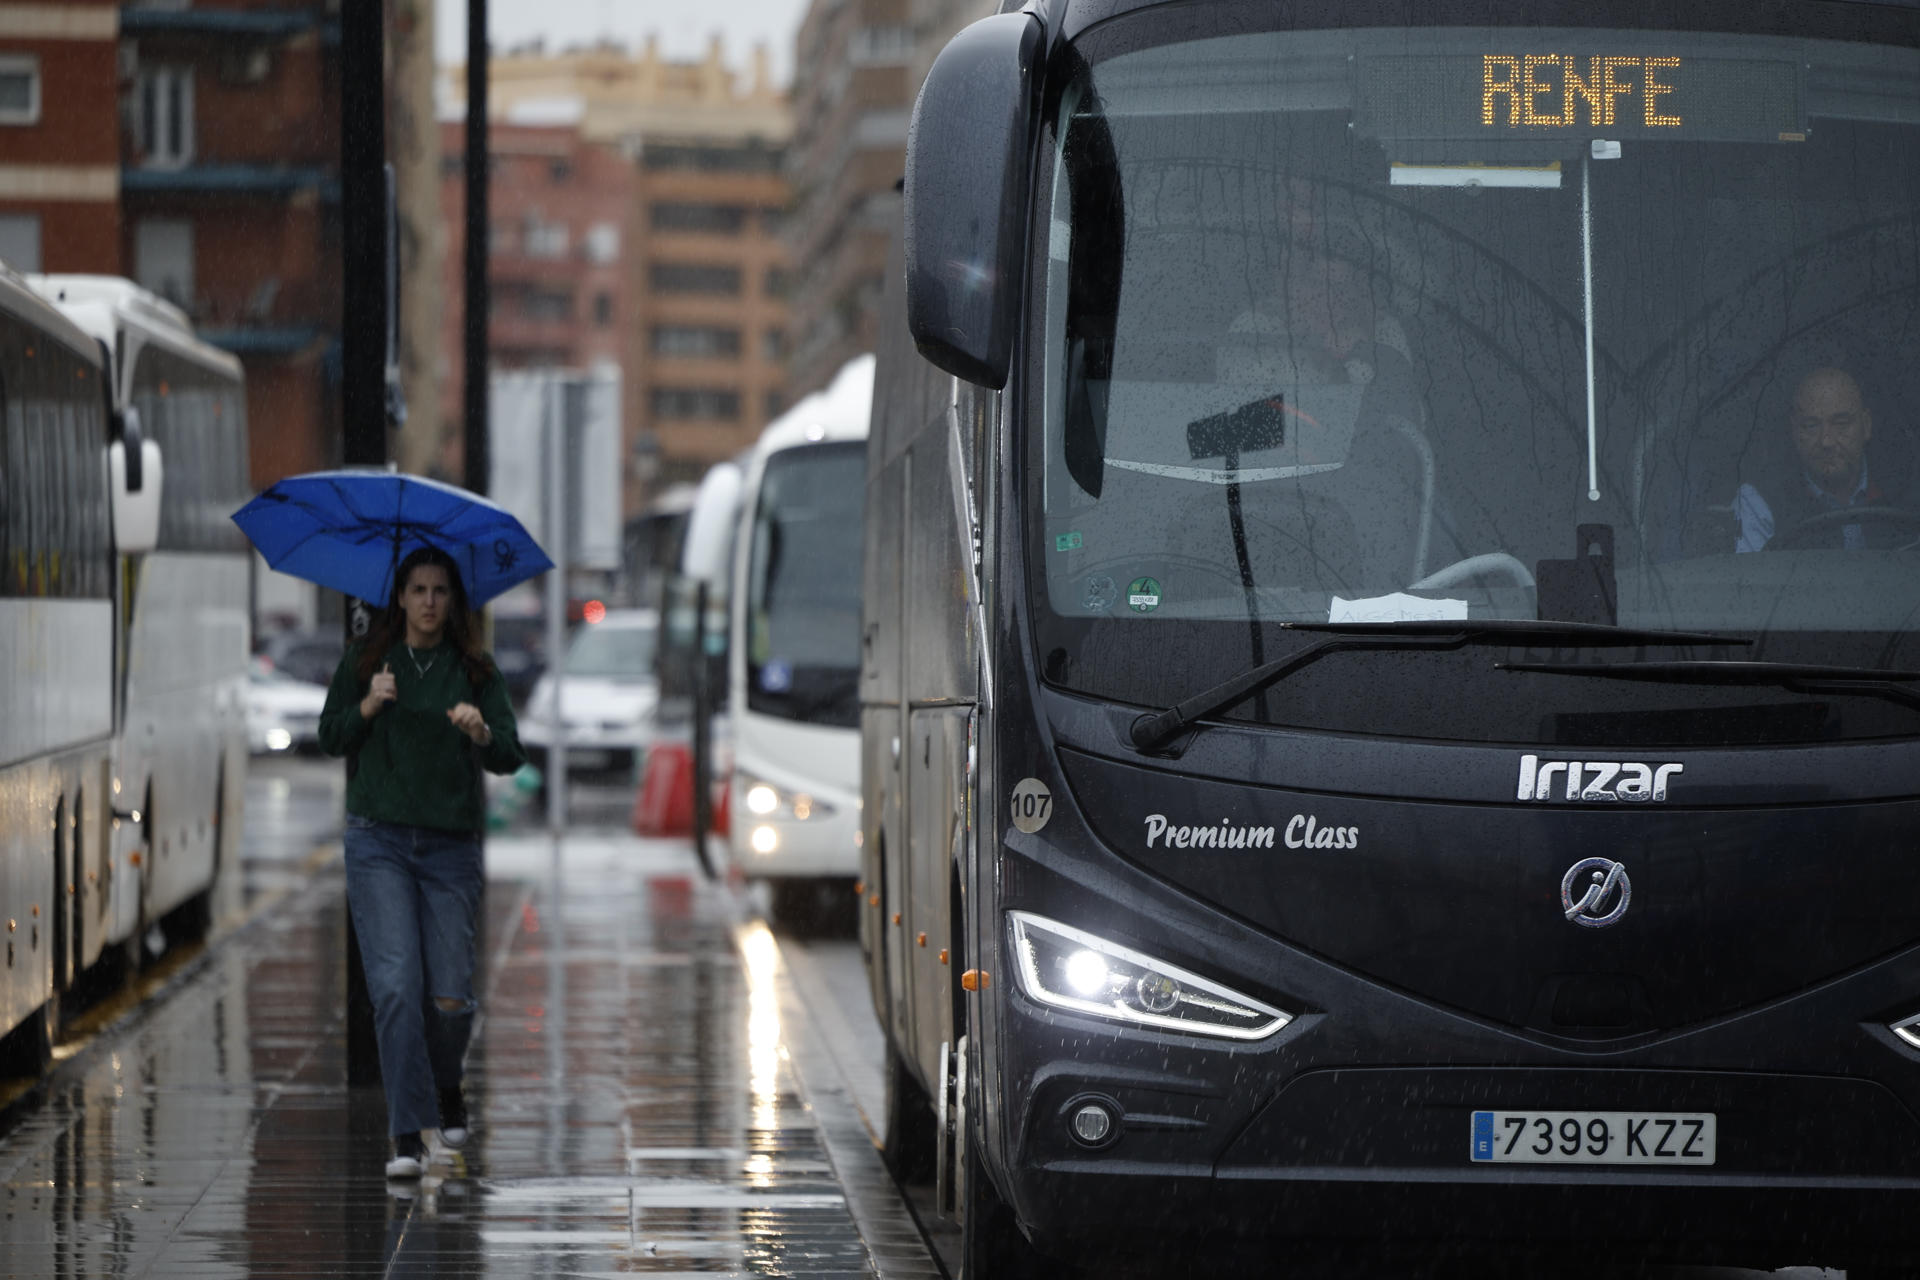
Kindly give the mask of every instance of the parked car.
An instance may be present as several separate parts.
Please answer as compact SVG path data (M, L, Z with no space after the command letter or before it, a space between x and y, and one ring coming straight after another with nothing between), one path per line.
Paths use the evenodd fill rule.
M299 679L257 655L250 668L247 710L247 726L250 751L256 755L318 749L317 725L328 694L325 685Z
M324 630L292 630L265 637L258 646L257 653L268 660L272 667L301 681L325 686L330 682L344 652L345 646L342 631L338 627Z
M561 705L556 708L552 673L542 674L535 685L519 724L521 740L536 763L544 769L547 749L554 738L557 718L565 722L568 771L632 771L651 738L659 693L653 658L658 634L658 614L652 609L608 611L600 622L580 626L567 647Z
M544 647L544 620L538 615L496 613L493 619L492 655L506 685L510 699L517 705L522 705L545 668Z

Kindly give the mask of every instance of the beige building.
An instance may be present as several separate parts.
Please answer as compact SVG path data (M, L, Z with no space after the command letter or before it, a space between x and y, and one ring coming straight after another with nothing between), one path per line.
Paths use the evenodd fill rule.
M962 26L997 9L989 0L813 0L795 41L794 137L787 160L795 194L785 236L794 266L793 315L794 344L789 363L789 390L795 397L824 386L847 358L874 349L888 242L901 214L897 185L904 171L905 143L915 96L936 54Z
M526 123L564 115L585 144L616 147L635 171L629 212L619 251L626 281L616 322L625 351L626 512L633 516L666 484L699 476L710 463L738 453L787 402L784 361L788 347L786 252L777 234L789 201L783 160L791 128L786 96L770 84L765 49L755 49L744 75L728 66L717 39L699 61L669 61L651 39L638 55L607 45L550 54L538 48L507 49L493 58L488 106L496 121ZM454 70L446 93L464 98L464 72Z

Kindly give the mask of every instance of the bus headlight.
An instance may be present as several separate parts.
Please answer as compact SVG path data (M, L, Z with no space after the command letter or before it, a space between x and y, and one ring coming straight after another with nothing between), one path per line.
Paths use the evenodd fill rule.
M1889 1029L1897 1036L1915 1048L1920 1048L1920 1015L1915 1015L1902 1021L1891 1024Z
M776 817L801 821L827 816L835 811L831 805L807 793L789 791L744 772L736 772L733 782L734 793L742 796L744 806L756 818Z
M1155 1028L1240 1040L1259 1040L1285 1027L1293 1017L1184 969L1044 917L1020 911L1009 912L1018 972L1023 990L1030 998L1047 1005Z

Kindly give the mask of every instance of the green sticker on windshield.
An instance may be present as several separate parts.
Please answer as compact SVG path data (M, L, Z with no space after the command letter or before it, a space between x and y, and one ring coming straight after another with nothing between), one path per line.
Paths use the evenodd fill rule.
M1064 552L1082 548L1084 544L1081 532L1077 531L1072 531L1067 533L1056 536L1055 543L1057 552Z
M1129 586L1127 597L1129 607L1137 612L1151 612L1159 606L1161 600L1160 585L1154 577L1144 576L1134 580Z

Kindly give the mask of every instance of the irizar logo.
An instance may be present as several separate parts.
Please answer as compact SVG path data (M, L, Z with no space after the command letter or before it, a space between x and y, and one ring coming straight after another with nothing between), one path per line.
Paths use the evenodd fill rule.
M1541 761L1535 754L1521 756L1516 799L1523 802L1557 800L1591 802L1664 802L1668 797L1668 779L1684 771L1683 763L1651 764L1640 762Z

